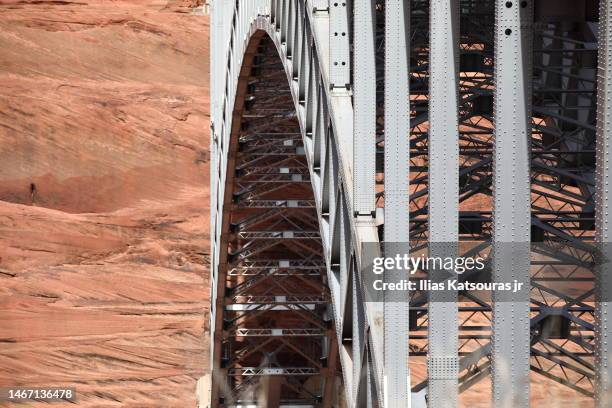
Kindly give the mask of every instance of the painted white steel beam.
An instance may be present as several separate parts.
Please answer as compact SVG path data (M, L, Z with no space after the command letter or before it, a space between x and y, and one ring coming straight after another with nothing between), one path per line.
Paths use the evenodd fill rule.
M387 0L385 4L385 139L384 150L385 184L385 201L384 256L389 257L406 254L409 250L409 149L410 115L409 76L410 59L409 55L410 3L403 0ZM411 406L410 376L408 363L409 353L409 294L402 291L391 293L385 293L384 306L384 408L407 408ZM409 277L405 270L390 270L386 272L387 281L396 282Z
M597 120L596 193L596 237L604 259L612 259L612 199L609 193L612 182L612 4L608 1L600 1L599 27ZM612 304L611 300L612 288L612 269L610 261L605 261L597 270L596 287L598 291L595 318L595 358L596 362L595 383L595 392L596 408L608 407L612 405L612 356L610 345L612 338L612 328L610 320L612 316Z
M350 34L349 27L349 21L350 5L349 0L343 0L339 1L329 1L329 18L330 22L329 39L330 60L329 64L330 72L329 78L332 89L337 88L342 88L346 89L350 88L350 43L349 38Z
M375 17L375 0L370 0L355 1L353 22L354 46L353 90L354 124L353 159L355 165L353 171L353 210L356 215L365 215L372 216L375 211L375 194L376 102Z
M444 258L457 256L459 185L458 90L459 32L459 0L454 0L431 1L430 8L429 131L429 195L428 199L429 255ZM455 408L458 404L458 307L456 291L440 292L433 291L429 293L428 316L428 406L432 408ZM445 270L432 270L429 277L435 281L442 281L451 276Z
M495 72L494 108L495 132L493 179L494 204L493 257L493 281L498 282L511 282L515 279L526 284L529 282L530 256L530 158L531 126L531 46L533 15L533 0L511 2L495 0ZM493 406L501 408L527 408L529 404L529 384L530 356L529 289L527 286L522 292L513 294L511 299L506 293L493 293L492 383L493 387Z

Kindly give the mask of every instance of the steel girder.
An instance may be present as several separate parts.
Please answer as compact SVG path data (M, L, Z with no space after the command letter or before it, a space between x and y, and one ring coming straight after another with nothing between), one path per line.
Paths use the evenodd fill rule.
M453 379L441 373L458 371L458 391L466 391L500 367L504 359L517 359L516 377L527 378L526 356L532 371L589 397L609 390L606 301L595 306L593 284L597 241L605 244L605 218L605 148L609 135L602 123L607 117L609 68L601 53L609 34L575 5L559 9L545 1L536 4L535 17L521 9L532 9L534 1L458 0L458 25L441 23L452 16L453 0L438 2L434 11L427 0L343 2L284 0L213 2L211 93L212 123L211 200L213 285L212 301L213 367L220 368L222 343L237 345L229 361L253 356L246 350L273 347L271 336L325 345L299 358L325 357L337 337L345 397L349 406L409 406L411 395L399 391L409 380L408 367L392 367L392 353L405 353L402 344L409 341L411 364L429 355L429 376L412 376L413 402L429 391L431 406L448 406L448 395L427 387L429 378L438 381L452 400ZM460 293L457 353L433 344L447 322L423 293L411 292L410 310L363 303L361 243L402 239L409 231L412 250L418 251L452 234L453 219L443 205L454 205L454 195L459 209L455 214L460 255L490 254L490 240L503 241L502 218L522 231L518 241L532 241L530 302L520 302L521 312L514 323L491 323L496 314L505 320L514 313L472 294ZM309 398L291 399L289 393L312 388L305 378L322 376L315 366L291 366L287 360L282 367L232 367L223 372L222 379L244 377L246 386L257 384L286 397L273 403L329 404L330 375ZM284 313L298 304L334 323L334 335L321 327L254 325L222 330L225 298L236 304L231 317L268 307L266 313ZM436 108L434 81L452 80L451 63L431 50L432 44L457 37L457 162L440 160L436 139L452 152L451 129L435 132L435 122L451 127L452 111ZM527 133L526 145L518 147L519 162L502 164L511 150L504 150L500 132L517 133L513 123L497 124L504 105L493 105L502 92L499 81L520 73L526 98L518 102L518 113L532 119L520 133ZM242 69L251 56L248 45L265 31L269 47L279 54L268 77L259 79L259 98L270 102L257 108L239 84L249 79ZM530 197L528 229L502 198L504 175L524 171L528 159L529 180L518 180L521 203ZM280 266L275 248L300 247L319 248L320 258L294 259ZM503 385L504 376L492 376L498 402L526 405L526 398L516 399L524 390ZM493 333L503 334L504 328L523 331L520 348L490 340ZM436 163L457 174L457 191L449 191L436 171ZM277 278L286 293L267 295L257 291ZM239 134L244 161L235 169L231 147ZM305 281L318 282L320 293L302 293L292 285ZM601 1L600 26L610 28L610 9ZM500 57L505 52L522 55L514 67ZM397 52L403 50L399 37L408 38L406 67ZM396 345L382 341L394 321ZM213 403L218 405L223 393L219 384L213 384ZM226 254L240 258L242 263L226 268ZM396 322L405 323L410 314L410 339ZM437 210L447 224L438 228L433 222ZM402 101L409 101L409 121L402 116ZM523 34L523 40L504 45L501 40ZM410 187L403 187L402 172L409 172ZM391 388L398 400L388 400L383 391ZM508 273L491 264L492 275ZM409 147L408 161L401 157L404 144ZM279 378L301 378L299 387L291 380L275 381ZM247 121L251 131L234 130ZM311 191L310 195L292 195L296 190ZM405 199L410 213L400 213ZM400 103L396 114L387 107Z
M429 73L430 81L429 94L429 136L428 145L435 154L429 155L429 190L428 211L429 255L444 257L458 257L458 250L459 202L459 142L457 135L459 131L458 113L459 95L459 45L460 3L456 0L431 3L429 26ZM456 291L452 293L431 293L429 297L428 316L430 329L428 333L428 403L431 408L450 408L458 406L458 389L457 385L459 372L458 341L458 299ZM432 269L429 273L431 279L436 280L445 271ZM447 197L458 197L448 201Z
M541 149L542 133L551 134L551 129L543 129L539 106L541 94L593 94L594 70L588 70L597 47L592 24L583 21L579 26L548 20L525 25L534 29L533 56L528 50L521 64L528 65L531 58L535 60L533 82L534 113L529 152L531 156L531 226L527 241L533 238L534 246L532 253L531 272L533 282L530 334L522 337L531 339L531 370L586 395L593 395L593 304L580 299L592 293L593 269L593 199L592 177L584 174L594 172L594 104L588 98L571 106L569 110L589 112L578 119L565 115L546 116L546 123L572 122L574 134L560 134L565 138L575 138L577 127L590 130L592 137L582 137L568 147ZM492 197L492 172L494 144L493 100L495 95L493 42L494 2L461 1L460 64L459 165L459 231L462 241L475 241L464 253L489 253L487 241L493 237ZM411 133L411 236L414 250L420 250L431 240L428 211L431 207L429 185L432 175L428 173L441 149L429 152L432 135L431 125L432 69L433 58L427 46L432 28L427 25L430 8L429 2L413 1L411 23ZM491 333L491 304L480 299L465 298L460 304L460 390L464 391L487 376L491 367L491 348L488 344ZM540 74L551 61L541 59L542 54L560 53L559 49L549 50L543 42L546 28L556 26L566 31L559 37L577 46L560 48L569 55L579 55L565 70L582 70L581 74L559 74L574 81L565 80L555 88L544 86ZM415 291L410 311L415 315L411 336L411 356L432 355L422 331L432 332L425 296ZM551 339L541 332L545 323L560 316L570 321L574 334L564 339ZM580 282L587 286L581 293L572 295L555 291L546 283L562 281L570 284ZM380 109L378 139L379 161L384 150L384 118ZM580 156L581 168L564 171L559 162ZM385 192L381 187L377 194L379 207L384 207ZM574 38L583 35L596 43L584 44ZM427 380L415 386L412 391L424 390ZM382 188L385 175L382 171L377 179ZM385 4L381 2L378 9L381 20ZM384 82L383 70L379 70L379 82ZM587 85L587 89L577 87L576 82ZM539 20L547 18L540 10ZM513 216L507 221L518 221Z
M599 42L597 96L597 120L596 141L597 145L596 198L596 240L603 255L607 260L612 259L610 228L612 224L612 215L610 211L610 198L608 194L601 194L602 191L608 192L612 175L612 170L610 166L611 153L610 144L612 137L612 107L610 103L612 96L612 5L608 2L601 2L599 17ZM595 376L596 408L602 408L612 405L612 379L611 352L608 344L611 336L609 317L612 312L612 305L610 297L612 286L612 278L610 274L610 261L597 271L597 305L595 317Z

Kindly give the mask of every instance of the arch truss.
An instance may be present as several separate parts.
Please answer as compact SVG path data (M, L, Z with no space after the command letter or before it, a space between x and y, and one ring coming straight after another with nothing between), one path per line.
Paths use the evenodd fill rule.
M470 406L470 398L488 396L495 407L525 407L545 389L566 400L600 408L612 406L612 368L609 344L612 286L610 200L612 125L612 4L602 0L239 0L211 2L211 323L212 407L382 407L386 408ZM512 281L526 283L514 297L460 290L438 294L416 289L372 296L369 266L375 257L404 254L487 259L480 275L463 274L458 280L498 283ZM432 280L440 270L421 268L412 276L400 270L387 270L385 279Z

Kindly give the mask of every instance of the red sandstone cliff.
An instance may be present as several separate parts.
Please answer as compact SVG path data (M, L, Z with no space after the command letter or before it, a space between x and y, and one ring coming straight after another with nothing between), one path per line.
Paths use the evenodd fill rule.
M0 385L73 386L78 390L79 407L195 407L195 381L207 369L208 247L208 18L189 13L198 1L108 1L104 0L32 1L0 0Z

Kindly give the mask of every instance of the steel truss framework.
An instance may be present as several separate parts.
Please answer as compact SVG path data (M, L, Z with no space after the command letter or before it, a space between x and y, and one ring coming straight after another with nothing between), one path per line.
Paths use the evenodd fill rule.
M350 407L458 406L464 393L489 376L495 407L528 407L530 371L603 407L610 406L611 371L608 341L608 302L594 291L609 284L609 270L595 267L598 254L610 243L608 202L612 96L612 6L605 1L398 0L249 0L212 2L211 78L212 136L211 152L212 332L212 406L339 406L341 398ZM407 302L366 303L360 265L368 263L362 243L400 243L379 248L388 256L408 250L433 254L471 256L496 254L486 271L492 281L529 280L530 292L510 302L495 301L472 293L455 293L457 301L440 300L414 290ZM417 280L435 271L422 271Z

